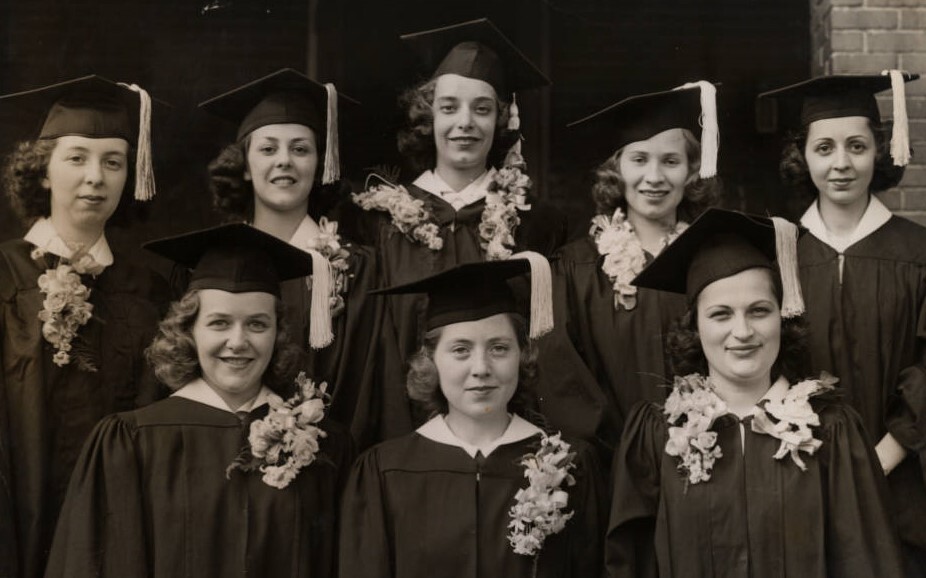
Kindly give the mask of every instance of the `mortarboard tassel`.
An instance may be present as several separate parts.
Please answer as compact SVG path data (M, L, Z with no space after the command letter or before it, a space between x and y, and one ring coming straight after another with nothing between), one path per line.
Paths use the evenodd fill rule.
M338 126L337 109L338 111L338 97L336 87L331 83L325 83L327 94L326 148L322 180L322 184L330 184L335 182L340 178L339 167L340 160L339 155Z
M805 310L798 272L797 245L798 229L796 225L784 219L777 217L771 217L775 230L777 260L782 284L782 300L781 313L783 318L792 318L803 314Z
M909 126L906 105L904 73L900 70L892 69L882 71L882 75L890 75L893 105L893 125L891 143L891 155L896 166L905 166L909 163L910 157Z
M520 131L520 124L519 109L516 98L516 94L512 92L512 101L509 107L509 118L507 126L508 130L513 131ZM509 155L513 153L516 156L520 156L521 152L521 137L519 133L515 143L509 148Z
M531 278L530 282L531 286L529 330L529 337L534 340L552 331L553 327L552 276L549 261L541 254L531 251L524 251L512 255L509 259L526 259L530 265Z
M309 344L312 349L321 349L331 344L333 337L330 308L329 303L332 291L332 275L330 262L316 250L308 249L307 251L312 257L313 270L311 279L305 278L311 294L310 311L310 327Z
M701 109L700 124L702 128L702 133L700 138L701 148L701 162L699 176L704 179L716 176L719 151L719 132L716 99L716 87L711 83L703 80L685 84L675 89L682 89L699 88Z
M155 196L155 180L154 176L151 143L151 115L152 107L151 98L147 91L135 84L118 83L119 85L138 93L140 101L139 112L139 122L136 161L136 177L134 199L141 201L149 201Z

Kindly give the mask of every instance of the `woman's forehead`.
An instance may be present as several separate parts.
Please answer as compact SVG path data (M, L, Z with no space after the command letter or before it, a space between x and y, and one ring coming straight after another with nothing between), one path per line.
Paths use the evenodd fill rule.
M489 98L494 100L498 99L495 89L488 83L482 80L470 78L455 74L443 74L436 79L435 84L435 99L442 98L455 98L463 100L470 100L480 98Z

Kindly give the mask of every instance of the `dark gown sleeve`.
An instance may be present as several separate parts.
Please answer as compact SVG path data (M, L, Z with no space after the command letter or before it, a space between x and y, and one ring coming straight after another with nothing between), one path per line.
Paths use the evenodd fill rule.
M828 575L835 578L892 577L904 576L898 536L888 507L886 482L869 436L864 430L859 416L850 406L834 403L825 411L821 411L823 430L821 463L826 469L826 534Z
M145 523L139 465L135 444L135 427L124 418L132 414L122 414L103 418L87 441L72 476L57 527L45 576L49 578L61 577L76 578L107 577L129 578L146 576L147 558L148 554L144 537Z
M611 578L626 577L630 578L657 577L657 561L654 541L656 517L660 500L662 455L666 440L665 418L657 405L647 402L641 402L631 411L620 443L614 457L612 467L612 497L610 517L604 548L606 573Z
M389 578L394 572L387 518L388 514L377 450L373 448L360 456L353 467L344 491L341 513L339 575L343 578Z
M569 493L575 498L574 517L568 523L574 525L569 544L569 576L577 578L602 576L602 562L601 555L603 531L607 523L607 501L604 479L604 474L597 450L588 445L576 446L577 453L576 488Z
M13 491L14 493L11 463L10 428L8 412L7 387L5 380L5 372L0 371L0 576L14 576L18 574L18 557L16 544L15 513ZM12 289L12 282L0 271L0 307L5 307L12 298L7 292ZM4 316L0 313L0 335L4 335L7 330L4 321ZM0 340L0 360L5 360L5 354Z

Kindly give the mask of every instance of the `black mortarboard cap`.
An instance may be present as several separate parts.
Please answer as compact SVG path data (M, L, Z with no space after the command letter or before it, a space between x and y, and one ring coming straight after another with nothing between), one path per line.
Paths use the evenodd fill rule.
M824 76L811 79L760 94L758 99L773 98L782 103L781 112L785 125L806 127L812 122L825 119L858 116L867 118L876 126L880 126L881 118L875 95L891 88L893 92L893 124L891 146L891 153L896 165L905 166L910 160L908 119L906 109L904 83L918 79L919 75L896 70L888 70L881 74Z
M630 143L646 140L664 131L677 128L690 130L702 143L701 177L706 178L715 176L719 134L717 122L715 86L705 81L699 81L671 90L631 96L583 118L570 123L569 127L593 122L609 137L604 141L608 146L601 156L605 158Z
M217 289L233 293L252 292L263 292L280 296L280 281L307 276L312 273L312 259L310 255L271 235L244 223L234 223L187 233L146 243L145 248L192 270L191 280L188 289Z
M427 70L433 71L432 79L444 74L455 74L484 81L493 87L500 98L509 100L512 92L550 85L550 81L515 45L486 18L482 18L440 28L406 34L400 37L419 55Z
M699 294L708 284L753 268L767 268L780 272L782 281L782 314L787 317L803 313L803 305L797 271L796 245L798 230L796 226L782 219L751 215L733 211L711 208L706 211L673 242L660 253L632 282L635 286L685 294L692 305Z
M54 139L64 136L81 136L89 138L122 138L134 146L137 154L135 196L139 200L148 200L154 196L154 181L151 160L150 129L152 101L147 92L137 86L114 82L98 75L90 75L39 88L0 96L0 106L12 105L24 113L45 119L38 135L38 139Z
M550 269L549 264L542 255L532 252L524 252L513 255L508 260L465 263L416 281L372 292L386 295L416 293L427 293L426 326L427 330L455 323L478 320L501 313L519 313L518 301L509 283L511 279L530 273L531 290L529 319L531 338L538 337L552 330L552 303Z

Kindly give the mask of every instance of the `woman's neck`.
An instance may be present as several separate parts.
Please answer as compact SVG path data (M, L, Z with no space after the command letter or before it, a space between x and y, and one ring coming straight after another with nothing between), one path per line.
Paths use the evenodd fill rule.
M74 224L65 219L57 218L52 214L49 219L56 233L73 251L79 248L88 249L94 245L102 236L104 231L103 226L89 226L81 227Z
M761 378L752 380L732 381L714 373L710 373L710 381L714 385L716 393L726 404L730 412L742 418L750 414L753 408L771 388L771 378L767 375Z
M483 447L495 441L505 433L511 421L511 416L506 412L495 412L483 416L479 419L475 419L470 416L455 411L451 408L445 417L445 421L450 430L460 439L469 444L478 447Z
M470 168L458 168L445 165L438 162L434 172L448 185L456 192L459 192L474 182L486 172L486 168L477 166Z
M629 209L627 219L631 224L644 250L653 255L657 255L662 249L667 235L675 227L677 219L674 211L671 216L663 220L656 220L647 218Z
M847 205L839 205L829 202L823 198L818 199L818 207L821 218L828 232L837 237L847 237L853 234L857 228L868 207L870 200L870 194L858 202Z
M301 207L291 211L283 212L273 211L259 205L255 205L253 225L255 228L272 235L284 241L289 242L307 215L307 207ZM316 223L310 219L313 225Z

